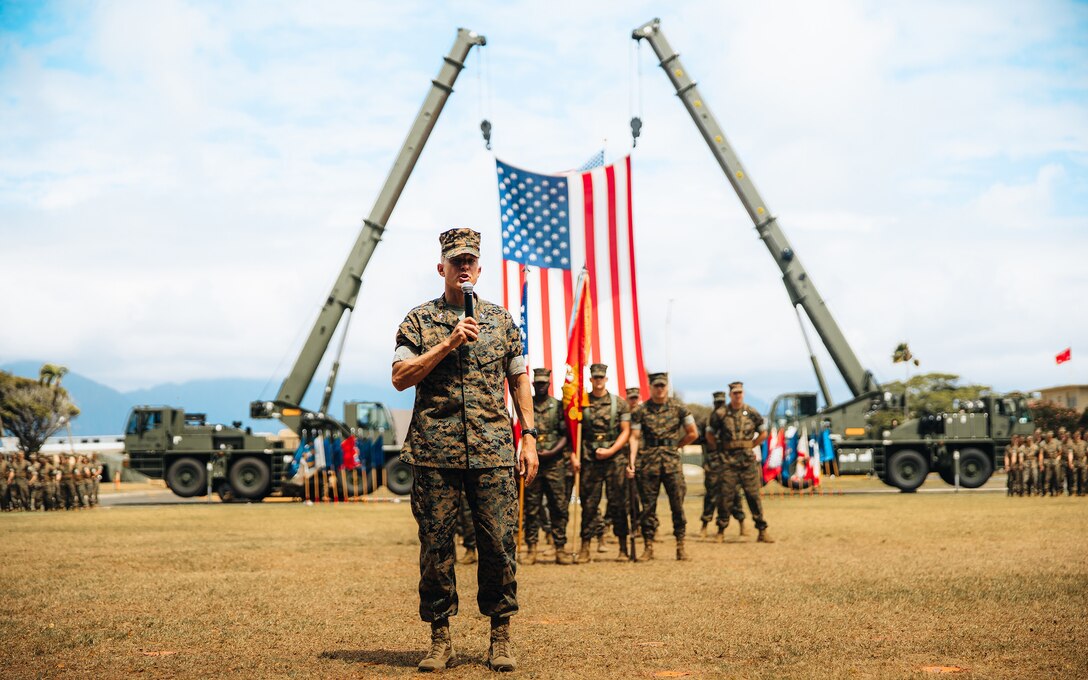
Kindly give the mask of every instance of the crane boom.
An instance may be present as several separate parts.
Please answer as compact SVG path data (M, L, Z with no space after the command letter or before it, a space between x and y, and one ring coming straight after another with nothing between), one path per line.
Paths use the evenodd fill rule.
M649 41L676 91L755 225L757 231L782 273L782 279L792 304L803 308L854 397L880 389L871 372L864 369L847 341L780 227L748 175L699 91L662 32L657 18L632 31L632 39Z
M368 217L364 219L362 229L315 322L289 374L282 383L274 404L255 402L251 410L252 415L279 416L290 427L298 422L293 419L345 312L354 308L361 286L362 276L385 229L386 224L446 102L471 48L486 45L486 37L460 27L455 41L421 107Z

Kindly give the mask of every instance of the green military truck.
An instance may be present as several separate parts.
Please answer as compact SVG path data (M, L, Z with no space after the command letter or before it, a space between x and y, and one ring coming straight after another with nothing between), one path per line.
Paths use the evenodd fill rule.
M1025 400L1014 396L990 395L948 413L930 414L903 422L889 431L871 423L873 413L901 407L894 396L883 391L871 372L863 368L771 211L756 188L692 78L662 33L658 18L635 29L631 38L651 44L676 92L749 215L782 274L782 281L800 322L802 308L852 394L851 400L835 404L802 322L801 327L825 405L819 409L815 392L785 394L773 401L769 419L778 426L803 425L813 434L829 427L835 447L840 472L876 474L883 482L907 492L917 489L932 470L945 481L968 487L980 487L1003 462L1004 450L1013 434L1026 435L1034 430ZM636 136L642 121L632 119L632 131Z
M155 479L163 479L170 490L180 497L202 496L214 491L222 498L259 501L272 494L301 495L302 489L291 484L285 474L294 456L295 448L286 448L283 439L253 433L239 423L228 426L207 423L205 415L167 406L137 406L131 411L125 430L126 463L129 468ZM365 474L346 479L351 494L373 492L382 481L394 494L405 495L411 491L411 468L399 460L400 443L392 414L381 402L356 401L344 403L344 420L314 423L313 430L335 432L343 436L354 436Z
M394 494L409 494L412 484L412 467L400 462L396 428L389 410L376 401L346 402L342 422L328 414L349 322L360 292L363 275L396 204L463 67L471 47L486 45L485 37L462 27L426 96L380 192L292 367L274 399L250 403L250 417L277 419L296 434L333 432L345 437L355 434L366 474L367 493L382 481ZM276 491L300 496L303 491L283 478L295 451L284 450L283 443L242 430L239 422L231 427L207 424L203 416L172 407L140 406L132 411L126 431L126 448L130 467L155 478L162 478L180 497L206 494L210 488L224 496L258 500ZM300 406L337 328L343 326L342 337L325 386L321 406L315 411Z

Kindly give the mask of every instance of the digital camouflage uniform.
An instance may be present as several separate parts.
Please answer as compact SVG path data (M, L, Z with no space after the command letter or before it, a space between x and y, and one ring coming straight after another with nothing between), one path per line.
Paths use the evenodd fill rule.
M7 457L0 453L0 511L5 511L9 509L9 476L10 466Z
M475 527L472 520L471 510L464 494L462 494L459 503L457 524L455 528L455 533L461 535L463 547L467 550L476 550L476 536Z
M31 510L44 510L44 489L42 471L42 465L35 455L29 471L30 477L28 484L29 488L30 506Z
M728 525L730 508L734 498L739 496L737 488L743 489L756 529L761 531L768 527L763 515L760 494L761 482L758 465L752 454L753 442L758 437L763 426L763 420L758 411L744 402L739 409L733 409L728 403L717 409L710 416L710 427L720 434L722 447L724 451L724 461L718 519L718 532L723 532Z
M597 448L610 448L619 436L622 422L630 422L630 412L626 401L611 393L599 397L588 395L588 405L583 409L582 446L580 482L580 497L582 505L582 515L580 533L581 538L586 540L603 535L603 522L600 510L602 490L607 497L609 510L613 515L613 526L617 536L624 537L629 534L625 489L616 477L616 456L622 455L622 449L611 457L603 460L598 460L594 453Z
M640 521L643 538L651 541L656 534L659 522L655 511L659 493L663 484L669 501L675 535L678 541L684 538L686 531L686 519L683 508L686 485L683 474L681 458L678 448L686 425L694 422L693 417L683 403L670 397L665 403L661 404L646 400L635 413L631 428L641 432L636 461L636 474L642 511Z
M517 491L512 430L504 403L504 388L511 362L521 359L522 345L517 328L507 310L477 297L474 316L480 327L480 337L450 352L417 386L413 414L401 455L403 462L413 465L414 479L411 500L420 542L420 616L425 621L444 620L458 612L455 569L454 531L462 492L474 518L478 551L478 604L483 615L506 618L516 612L516 557ZM397 354L421 355L443 342L457 325L460 311L450 306L443 296L412 309L400 325L396 337Z
M1033 441L1026 441L1019 446L1018 451L1019 481L1019 494L1030 496L1039 491L1038 466L1038 447Z
M1061 469L1059 487L1059 495L1063 489L1071 496L1075 493L1075 473L1071 460L1074 448L1073 440L1069 433L1064 433L1061 439L1062 452L1060 458L1060 465Z
M539 459L539 469L537 477L525 489L525 532L527 545L535 545L544 519L544 506L547 506L549 528L556 550L562 550L566 543L566 532L570 497L566 493L566 471L569 466L566 446L554 456L542 455L556 446L560 439L567 436L561 401L551 396L542 394L534 398L534 425L538 429L537 448Z
M70 510L79 508L81 503L78 495L75 474L76 476L76 466L73 460L70 458L61 463L61 476L60 487L65 509Z
M1051 438L1044 441L1041 447L1043 458L1043 465L1042 496L1048 493L1052 495L1061 494L1061 481L1060 477L1062 462L1063 447L1057 439Z
M1088 493L1088 441L1084 441L1079 432L1074 437L1072 442L1073 462L1073 471L1075 491L1076 495L1082 496Z
M50 510L56 510L60 508L59 499L59 488L58 477L59 471L55 463L51 461L47 461L43 468L44 478L45 509Z
M10 468L14 474L9 486L10 502L12 508L26 510L30 508L29 482L30 472L30 464L21 455L17 454L10 464Z
M725 463L725 452L721 445L721 434L713 430L710 424L710 415L704 426L704 452L703 456L704 486L705 490L704 497L703 510L700 519L704 527L713 521L715 513L718 508L720 494ZM736 494L730 509L733 518L740 522L744 522L745 516L740 495ZM708 431L712 432L716 440L713 449L705 438ZM715 408L720 407L724 402L715 401Z

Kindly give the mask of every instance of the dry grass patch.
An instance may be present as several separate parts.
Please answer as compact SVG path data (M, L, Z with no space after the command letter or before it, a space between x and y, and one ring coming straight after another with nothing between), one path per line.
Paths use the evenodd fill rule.
M1075 498L1009 499L997 494L895 494L767 500L767 513L777 544L761 545L750 538L721 545L691 541L692 562L673 561L667 507L658 508L664 525L656 561L642 565L603 561L571 567L540 564L519 569L521 612L513 621L517 656L525 677L924 677L943 666L977 677L1088 677L1088 500ZM279 503L258 505L195 505L103 509L84 512L0 516L0 537L5 547L0 612L0 665L6 677L191 677L196 675L258 677L391 677L412 675L427 643L427 627L417 619L417 542L408 504L319 506ZM461 614L452 621L459 662L447 677L483 677L488 623L475 609L475 570L460 568ZM691 534L697 529L701 497L688 501Z

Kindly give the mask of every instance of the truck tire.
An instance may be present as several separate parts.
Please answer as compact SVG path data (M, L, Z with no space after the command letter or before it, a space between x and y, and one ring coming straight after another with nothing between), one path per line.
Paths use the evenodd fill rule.
M886 480L888 484L905 492L913 492L924 483L929 471L929 464L925 457L919 452L908 449L904 449L889 455Z
M390 492L399 495L407 495L411 493L413 482L413 472L411 466L405 463L398 458L393 458L385 465L385 483Z
M231 466L228 475L231 488L235 496L243 499L260 500L268 495L271 478L271 471L268 463L256 457L248 456L239 459Z
M993 464L990 458L981 449L970 447L960 451L960 486L969 489L979 488L988 481L993 472ZM954 470L950 470L952 481L954 485Z
M181 497L194 497L207 492L207 473L205 464L192 457L182 457L173 462L170 466L165 476L165 481L169 489Z

